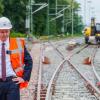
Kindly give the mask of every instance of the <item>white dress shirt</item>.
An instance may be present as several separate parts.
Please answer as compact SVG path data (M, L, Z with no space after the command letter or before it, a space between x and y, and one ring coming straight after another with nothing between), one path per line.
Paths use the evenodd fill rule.
M13 69L11 63L10 59L10 55L6 53L6 77L12 76L16 76L16 74ZM2 53L1 55L2 42L0 39L0 78L2 78L2 72L1 59ZM9 38L4 42L5 44L5 51L9 50Z

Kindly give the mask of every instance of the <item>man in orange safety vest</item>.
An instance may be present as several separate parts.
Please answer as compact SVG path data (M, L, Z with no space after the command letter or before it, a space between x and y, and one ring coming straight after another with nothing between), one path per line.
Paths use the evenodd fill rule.
M23 39L15 38L11 38L9 37L10 33L11 28L12 30L12 25L9 19L5 17L1 17L0 20L0 100L20 100L20 90L18 89L27 87L28 83L30 79L32 67L33 61L32 63L32 59L25 46L25 43Z

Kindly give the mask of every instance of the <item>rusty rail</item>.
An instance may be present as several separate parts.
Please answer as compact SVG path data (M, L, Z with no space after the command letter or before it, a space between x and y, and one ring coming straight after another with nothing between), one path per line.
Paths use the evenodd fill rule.
M48 86L47 90L46 99L44 100L51 100L52 90L52 85L55 77L59 71L59 70L63 65L66 61L77 71L80 76L84 79L87 84L88 82L87 86L90 91L92 91L92 92L97 98L97 95L100 96L100 90L96 87L95 86L92 82L85 77L79 70L79 69L74 66L67 57L59 64L59 65L52 76L52 77ZM89 46L87 45L85 46L81 49L75 53L70 56L71 57L76 54L77 54L87 47ZM57 52L58 52L58 50L54 48ZM53 45L53 47L54 47L54 46Z
M98 45L95 49L91 58L91 65L93 69L94 74L96 77L98 81L100 81L100 77L97 73L95 69L94 63L94 59L98 48L100 47Z
M42 98L40 97L41 91L41 86L42 74L42 66L43 54L43 49L41 44L40 47L40 53L39 66L40 64L39 69L39 75L38 80L37 93L37 100L40 100Z

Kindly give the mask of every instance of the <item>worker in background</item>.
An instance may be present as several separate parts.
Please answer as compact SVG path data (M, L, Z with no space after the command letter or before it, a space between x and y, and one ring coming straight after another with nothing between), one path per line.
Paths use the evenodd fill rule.
M90 36L91 34L91 28L90 27L86 27L84 30L85 37L86 36Z
M91 27L86 27L83 32L85 36L85 43L89 43L89 37L91 34Z
M18 89L27 87L28 83L29 82L32 68L32 59L25 46L25 44L24 40L17 38L11 38L9 37L10 33L11 28L12 30L12 25L9 19L5 17L1 17L0 20L0 100L20 100L20 90Z

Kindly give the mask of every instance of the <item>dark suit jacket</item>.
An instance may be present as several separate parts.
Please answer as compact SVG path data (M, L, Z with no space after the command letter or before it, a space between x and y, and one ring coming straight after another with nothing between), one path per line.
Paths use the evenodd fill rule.
M29 81L30 79L32 69L33 63L32 59L27 49L26 48L25 46L24 49L24 65L25 63L24 69L24 73L23 78L25 81Z

